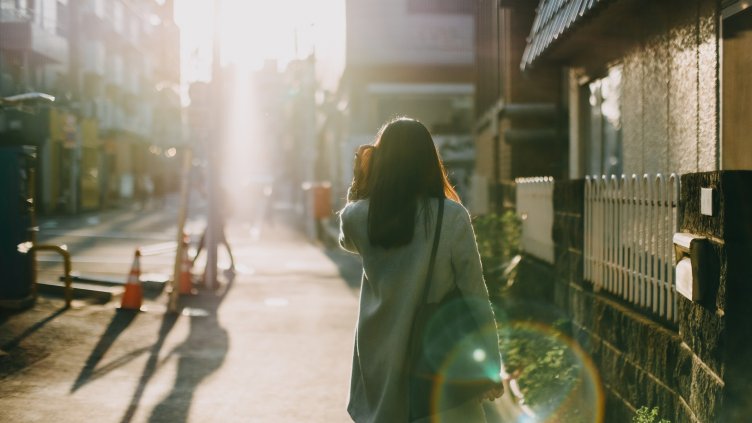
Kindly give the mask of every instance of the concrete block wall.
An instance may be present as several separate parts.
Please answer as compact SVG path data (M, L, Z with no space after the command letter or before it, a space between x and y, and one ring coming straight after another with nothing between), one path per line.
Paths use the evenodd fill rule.
M600 373L605 403L605 422L630 422L636 409L642 406L659 406L662 416L674 422L683 421L677 414L676 365L681 348L679 339L674 329L666 322L653 321L648 312L642 312L603 291L595 293L591 284L583 279L584 216L584 180L557 181L554 191L554 224L553 235L556 246L556 273L555 302L557 306L566 309L571 320L572 336L591 357Z
M555 305L558 314L568 316L573 337L591 357L600 374L605 402L605 422L630 422L637 408L659 406L661 416L675 423L692 422L745 421L752 411L749 399L752 389L752 366L747 365L752 353L752 315L749 311L752 300L752 191L752 172L712 172L683 175L679 218L682 230L711 238L718 277L704 291L702 300L695 302L679 297L679 323L662 320L647 310L641 310L603 291L596 292L583 277L583 210L584 180L557 181L554 190L554 224L555 262L553 266L527 257L520 263L517 294ZM702 216L699 211L699 187L715 189L715 216Z
M682 204L681 230L708 238L711 242L717 275L717 279L703 288L702 298L697 303L680 298L678 333L686 352L681 358L687 363L692 363L691 375L685 377L680 384L682 397L702 421L747 421L752 412L752 366L748 363L752 355L752 224L752 171L722 171L683 175L681 192ZM700 188L711 188L713 192L713 212L710 216L700 213Z

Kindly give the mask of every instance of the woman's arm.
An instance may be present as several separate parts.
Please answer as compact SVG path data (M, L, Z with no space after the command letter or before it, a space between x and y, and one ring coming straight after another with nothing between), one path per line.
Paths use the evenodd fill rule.
M483 277L481 260L469 214L464 210L457 214L452 223L451 261L456 283L463 295L467 299L477 323L482 328L485 347L491 352L490 356L494 360L493 365L501 371L501 359L499 349L499 340L494 313L491 305L487 288Z
M349 206L353 203L348 203L339 213L340 222L339 243L342 248L347 251L358 254L359 252L355 244L352 240L349 229L349 225L347 224L348 218Z
M456 214L449 227L452 231L451 250L451 256L452 266L458 286L465 295L481 297L487 299L490 297L483 277L481 260L476 241L474 232L468 212L464 208L461 212Z

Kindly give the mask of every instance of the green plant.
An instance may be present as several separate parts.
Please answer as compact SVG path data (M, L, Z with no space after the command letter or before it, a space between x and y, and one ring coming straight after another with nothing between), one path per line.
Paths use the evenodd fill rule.
M632 420L632 423L671 423L669 420L661 418L662 419L658 420L659 407L654 407L651 409L645 406L644 406L637 410L635 415Z
M553 410L570 393L575 390L580 381L581 365L574 352L564 340L564 335L558 330L541 331L539 326L524 322L512 322L500 328L500 347L506 370L516 379L527 404L535 409L544 410Z
M500 309L504 309L506 313L498 313L500 347L505 369L517 382L526 404L543 415L548 415L552 421L571 422L588 421L581 416L587 414L588 404L577 403L578 391L583 385L583 365L565 338L567 322L562 320L553 322L546 325L536 321L536 317L525 310L523 315L517 314L523 310L508 306L505 288L510 287L516 276L516 266L521 256L521 221L514 211L508 211L502 214L490 214L477 217L473 223L487 285L493 300ZM561 407L564 401L569 404L565 407Z
M506 285L509 280L514 280L516 264L519 260L521 228L521 221L514 211L510 210L502 214L494 213L476 217L473 221L476 238L483 267L484 276L490 292L495 294Z

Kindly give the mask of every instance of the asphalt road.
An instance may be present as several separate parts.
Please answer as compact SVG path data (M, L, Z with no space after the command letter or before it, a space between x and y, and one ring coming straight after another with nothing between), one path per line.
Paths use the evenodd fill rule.
M43 298L30 310L15 314L0 314L0 421L27 422L220 422L349 422L345 409L357 305L356 280L360 273L357 258L340 251L329 250L304 238L289 222L264 223L263 228L239 217L231 222L227 232L237 264L237 274L223 273L219 291L200 290L198 296L181 298L181 314L165 314L166 294L147 301L143 312L118 311L116 302L100 305L77 301L71 310L62 310L60 298ZM67 244L73 256L74 268L82 273L126 276L135 247L168 243L176 237L173 208L159 211L124 210L97 215L43 220L39 241ZM170 271L173 255L166 253L143 258L143 271ZM55 274L56 259L51 258L42 264L48 274ZM196 238L204 224L200 215L192 223ZM220 252L221 267L227 265Z
M87 213L73 217L52 217L40 218L38 224L40 229L36 242L44 244L66 245L72 257L73 271L88 276L100 276L125 279L131 267L136 248L141 248L154 253L145 254L141 261L142 273L162 272L169 268L174 258L174 250L177 237L177 199L173 197L166 207L160 210L149 209L143 210L136 207L95 213ZM39 253L37 257L39 277L42 281L57 278L62 273L61 259L58 255L47 253ZM203 229L205 219L200 209L188 220L187 230L199 233Z

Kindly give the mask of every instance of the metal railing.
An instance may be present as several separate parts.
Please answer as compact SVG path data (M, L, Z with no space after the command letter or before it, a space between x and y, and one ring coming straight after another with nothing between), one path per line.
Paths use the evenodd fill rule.
M554 246L552 234L554 215L553 201L554 179L550 177L535 177L531 178L516 178L516 210L522 221L521 248L527 253L549 263L554 263Z
M667 178L659 174L653 177L648 175L625 177L588 177L585 184L584 231L584 279L593 283L595 290L602 289L671 321L676 321L677 317L672 236L677 230L677 205L679 193L679 177L673 173Z
M71 271L72 271L71 256L67 250L67 246L62 245L35 244L32 242L25 242L17 246L18 251L24 254L31 254L33 262L33 269L36 269L36 252L41 251L54 252L58 254L62 257L64 274L63 278L64 284L64 291L65 307L70 308L73 297L73 293ZM35 300L37 296L37 286L36 273L35 270L32 282L32 295Z

